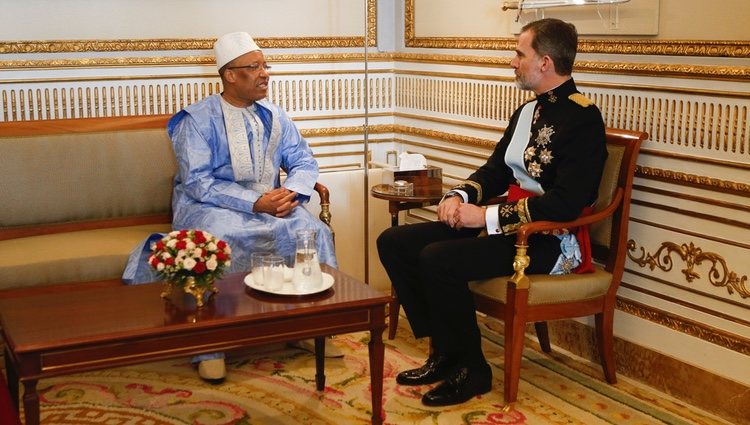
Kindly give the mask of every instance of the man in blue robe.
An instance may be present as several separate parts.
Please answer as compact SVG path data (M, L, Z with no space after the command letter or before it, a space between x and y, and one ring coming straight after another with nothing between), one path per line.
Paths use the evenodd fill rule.
M272 252L290 259L296 250L295 231L302 229L315 229L317 233L317 246L319 261L337 267L332 235L329 228L301 205L308 201L319 175L318 165L309 146L287 114L279 107L267 100L270 67L259 47L246 32L237 32L221 36L213 46L224 91L188 106L170 119L167 128L179 164L173 191L173 229L203 229L228 243L232 250L231 265L226 272L249 271L251 252ZM133 251L123 277L126 283L150 282L158 279L146 262L151 243L163 235L153 235ZM195 357L201 377L210 381L222 381L225 373L223 352ZM280 178L280 170L285 171L286 177L282 185Z

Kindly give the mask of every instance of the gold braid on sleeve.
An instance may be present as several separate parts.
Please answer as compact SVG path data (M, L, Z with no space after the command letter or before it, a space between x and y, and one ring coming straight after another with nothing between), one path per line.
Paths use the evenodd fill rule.
M517 202L517 209L519 218L522 224L528 223L533 221L528 210L528 202L527 204L529 198L523 198Z
M477 203L479 203L482 199L483 194L482 192L482 188L480 184L476 182L468 180L466 180L461 184L463 185L470 186L476 190L477 192Z

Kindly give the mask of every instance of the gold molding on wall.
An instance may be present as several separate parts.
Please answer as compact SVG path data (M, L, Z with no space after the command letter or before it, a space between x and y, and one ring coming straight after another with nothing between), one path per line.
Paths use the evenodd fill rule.
M725 288L730 295L738 295L743 299L750 298L750 290L746 285L747 275L740 276L734 271L730 270L725 259L721 255L711 252L705 252L699 247L695 246L693 242L679 244L668 241L663 242L653 255L640 246L640 257L633 254L639 248L634 240L630 238L627 245L629 258L635 263L642 267L648 266L651 272L658 268L664 272L670 272L674 264L671 255L675 252L685 263L686 267L681 270L687 283L691 283L702 277L695 267L702 265L704 261L712 264L707 274L709 283L714 287Z
M628 300L618 296L616 304L617 309L634 316L666 327L672 330L680 332L737 352L746 355L750 355L750 340L738 336L733 334L684 317L678 316L669 312L631 300Z
M581 73L635 75L659 77L672 77L713 80L750 81L750 66L699 65L619 62L603 61L576 61L575 71ZM0 68L7 70L22 69L82 68L109 67L177 66L214 65L214 58L210 55L94 58L34 59L0 60ZM454 55L414 53L373 52L368 54L368 61L396 61L505 68L510 67L510 58L486 56ZM282 63L353 62L364 61L363 53L337 53L335 54L282 54L268 55L269 62ZM474 76L474 78L492 79L492 76ZM409 71L402 71L405 75Z
M583 53L598 53L617 54L723 57L745 58L750 57L750 42L739 40L642 40L620 39L589 39L583 38L579 40L578 52ZM405 11L404 16L405 26L404 31L406 47L427 48L472 49L483 50L503 50L514 51L517 42L514 38L494 37L417 37L415 31L415 9L414 0L405 0Z
M592 73L602 73L651 76L659 77L670 76L685 78L743 80L750 79L750 66L697 65L629 62L597 61L580 61L575 62L575 72ZM448 64L470 66L509 68L511 57L505 57L469 55L454 55L399 52L394 54L393 59L399 61L421 63Z
M750 195L750 184L739 182L718 179L716 178L681 172L638 165L636 168L636 175L639 177L649 178L659 180L705 188L711 190L719 189L723 192L734 193L745 196Z
M55 53L112 52L151 51L160 51L209 50L213 49L214 38L196 38L194 39L125 39L103 40L49 40L27 41L10 41L0 42L0 54ZM287 38L273 37L258 37L254 39L260 47L268 49L273 48L342 48L363 47L364 38L359 36L349 37L291 37Z
M8 70L19 69L89 68L126 67L161 66L188 66L203 65L212 66L216 63L213 56L206 55L202 56L176 56L142 57L94 58L62 59L9 60L0 61L0 69ZM265 58L272 63L320 63L363 62L364 58L364 53L344 53L322 54L277 54L269 55ZM393 55L389 53L368 53L368 61L392 61Z
M150 51L185 50L209 50L213 48L214 38L176 39L166 38L164 39L130 39L108 40L54 40L8 41L0 42L0 54L6 54L88 52ZM253 37L261 48L333 48L364 47L365 36L320 36L318 37ZM368 26L367 40L370 47L375 47L377 43L377 0L368 0L366 7Z

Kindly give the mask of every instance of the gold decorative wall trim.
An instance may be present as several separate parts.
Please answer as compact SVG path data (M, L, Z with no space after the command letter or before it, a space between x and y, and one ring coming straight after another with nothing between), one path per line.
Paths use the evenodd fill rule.
M300 129L300 133L306 138L319 137L330 137L350 135L359 135L364 133L364 130L362 126L348 126L346 127L312 128L310 129ZM372 125L368 126L368 133L373 134L389 133L394 132L393 125L389 124L385 125Z
M212 49L215 38L178 39L165 38L163 39L129 39L107 40L52 40L10 41L0 42L0 54L53 53L62 53L140 51L193 50L205 50ZM364 47L365 36L320 36L318 37L253 37L261 48L333 48ZM366 7L368 26L367 40L370 47L375 47L377 43L377 0L368 0Z
M589 39L581 38L578 49L582 53L596 53L642 55L698 56L713 57L728 57L745 58L750 57L750 42L742 40L671 40ZM427 48L475 49L486 50L505 50L514 51L516 44L515 38L495 37L417 37L415 31L415 9L414 0L405 0L405 10L404 15L405 27L404 31L406 47Z
M151 51L211 50L216 39L198 38L196 39L127 39L105 40L50 40L28 41L12 41L0 42L0 54L53 53L111 52ZM266 38L258 37L254 39L261 48L336 48L363 47L364 38L360 36L352 36L350 37L309 37L287 38Z
M601 73L663 77L667 76L685 78L742 81L750 80L750 66L698 65L601 61L580 61L575 61L575 71L581 73ZM506 68L510 67L511 57L430 54L420 53L397 53L392 57L396 61L474 66Z
M206 65L212 66L216 63L213 55L198 55L194 56L129 57L107 58L46 59L30 60L12 60L0 61L0 69L6 70L23 69L90 68L125 67L164 66L183 66ZM364 53L337 53L335 54L279 54L269 55L265 58L272 63L325 63L364 62ZM368 53L368 61L372 62L393 60L393 55L389 53Z
M750 81L750 66L727 66L616 62L604 61L577 61L575 67L576 72L584 73L634 75L661 77L667 76L684 78L740 81ZM39 59L29 60L0 60L0 68L7 70L18 69L82 68L99 67L158 66L213 65L215 60L212 55L94 58ZM441 55L414 53L368 52L368 61L394 61L506 68L510 67L510 58L483 56L455 55ZM363 53L337 53L335 54L284 54L268 55L269 62L282 63L350 62L364 62ZM494 78L491 76L475 76L475 78ZM668 88L651 87L651 90ZM509 79L513 77L503 77Z
M710 177L669 170L655 168L646 166L638 165L636 168L636 176L682 184L686 184L711 190L719 189L723 192L729 192L747 196L750 195L750 184L726 180Z
M496 145L496 141L485 139L437 131L408 126L400 125L394 125L394 131L398 133L431 138L462 145L491 149Z
M631 300L618 297L616 304L617 309L634 316L666 327L672 330L680 332L731 350L746 355L750 355L750 340L705 324L682 317L676 315L666 311Z
M729 202L719 199L712 195L717 191L711 190L709 196L700 196L694 195L688 191L665 190L660 188L637 184L632 185L634 191L645 193L650 193L662 196L685 200L714 207L726 208L734 211L750 213L750 204L744 203ZM736 223L742 223L744 227L750 229L750 223L742 221L733 221ZM715 214L711 216L714 220L718 217ZM658 205L665 206L661 201ZM633 202L642 201L634 199ZM686 211L682 209L679 211Z
M748 275L739 276L735 271L730 271L725 259L721 255L710 252L705 252L699 247L695 246L693 242L680 244L672 242L663 242L654 254L647 253L643 247L639 248L634 240L630 239L627 246L628 250L628 257L639 266L644 267L648 266L651 271L658 267L661 271L668 272L672 270L673 262L671 255L675 253L685 262L686 268L681 270L687 282L692 284L694 280L702 278L696 267L702 265L704 261L712 263L708 273L708 282L715 287L725 288L730 295L738 294L742 299L750 297L750 291L746 285ZM640 256L638 257L633 253L640 248Z

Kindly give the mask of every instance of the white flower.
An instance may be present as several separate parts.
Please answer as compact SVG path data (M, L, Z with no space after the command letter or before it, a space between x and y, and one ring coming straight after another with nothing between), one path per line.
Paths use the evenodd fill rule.
M159 262L156 268L157 272L160 272L164 270L165 266L165 264L161 262Z
M168 247L171 248L175 248L176 244L177 244L177 240L175 239L170 239L164 244Z
M212 252L217 250L218 248L214 240L211 240L207 243L206 248L207 250L212 251Z
M182 265L185 270L191 270L195 267L196 263L196 261L192 258L188 257L183 260Z
M206 262L206 268L210 271L214 271L218 268L218 263L215 255L212 255Z
M196 246L196 245L192 240L188 240L186 243L186 248L187 250L191 250L195 248Z

